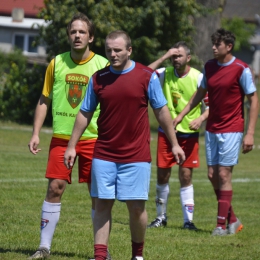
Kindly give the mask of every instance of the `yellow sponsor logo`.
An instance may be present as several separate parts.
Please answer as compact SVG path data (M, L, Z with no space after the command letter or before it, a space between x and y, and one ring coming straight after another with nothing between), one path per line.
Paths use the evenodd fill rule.
M89 81L89 77L86 76L81 74L67 74L66 77L66 83L76 85L87 85Z

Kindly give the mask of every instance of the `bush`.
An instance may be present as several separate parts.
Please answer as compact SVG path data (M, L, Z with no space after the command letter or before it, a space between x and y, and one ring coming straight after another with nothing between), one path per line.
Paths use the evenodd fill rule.
M34 112L36 105L41 94L46 68L44 65L29 65L26 59L19 50L15 50L14 52L6 54L7 53L0 53L0 76L1 74L0 83L0 119L3 120L26 124L32 124L33 120ZM51 115L49 112L44 125L51 125Z

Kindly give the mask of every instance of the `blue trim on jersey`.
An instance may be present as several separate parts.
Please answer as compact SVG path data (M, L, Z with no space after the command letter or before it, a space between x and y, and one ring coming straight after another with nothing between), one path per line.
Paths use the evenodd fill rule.
M98 100L93 88L93 80L91 76L88 86L87 91L87 92L85 96L81 106L81 110L87 112L93 112L95 111L97 106L98 106Z
M151 76L148 88L148 96L150 103L151 107L154 109L160 108L166 105L167 103L167 101L163 93L161 85L158 77L156 73L157 72L153 72L152 76Z
M131 61L131 65L130 67L126 69L121 71L116 70L115 71L111 65L109 67L110 71L115 74L125 74L129 72L135 68L135 63L132 59Z
M151 107L154 109L160 108L167 104L167 100L164 96L160 83L159 79L155 71L151 75L151 76L148 88L148 96L150 103ZM87 112L93 112L95 111L97 106L98 106L98 100L93 87L93 80L91 76L88 86L87 92L85 96L81 106L81 110ZM136 62L132 61L131 67L125 70L121 71L118 71L114 70L110 65L110 71L115 74L123 74L127 73L131 71L135 68L135 63Z
M248 94L254 93L256 90L255 83L254 85L252 74L250 70L250 68L245 68L243 71L243 72L239 81L240 84L243 89L245 94L247 95Z

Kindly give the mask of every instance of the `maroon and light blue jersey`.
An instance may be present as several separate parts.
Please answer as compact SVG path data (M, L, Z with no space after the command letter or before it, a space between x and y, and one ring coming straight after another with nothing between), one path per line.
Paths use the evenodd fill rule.
M234 57L230 61L221 65L216 59L209 60L205 65L204 70L204 76L202 82L202 87L207 89L208 93L210 110L209 111L209 116L207 120L206 130L213 133L244 132L244 99L245 95L250 94L256 91L256 89L250 69L246 63Z
M110 66L95 73L90 80L87 92L81 107L81 111L91 112L95 111L97 105L100 103L100 115L97 122L98 126L98 137L93 157L109 161L125 163L136 162L151 162L150 147L150 128L148 114L148 100L153 109L161 108L168 103L163 94L157 74L149 68L139 63L132 61L131 67L123 71L116 71Z

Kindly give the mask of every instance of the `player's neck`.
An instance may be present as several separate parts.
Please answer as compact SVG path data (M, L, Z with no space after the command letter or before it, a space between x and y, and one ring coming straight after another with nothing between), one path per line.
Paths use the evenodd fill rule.
M217 59L219 63L223 64L226 63L227 63L232 60L233 56L231 53L228 54L222 57L220 57Z
M80 51L76 51L72 49L71 52L71 58L75 61L79 61L86 60L89 56L91 52L88 47L87 49Z

